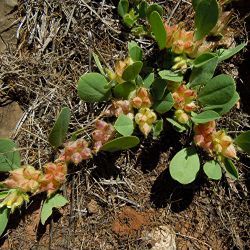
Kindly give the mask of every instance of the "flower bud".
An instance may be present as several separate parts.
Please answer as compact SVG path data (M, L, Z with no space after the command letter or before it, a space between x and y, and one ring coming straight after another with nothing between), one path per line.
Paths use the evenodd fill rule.
M178 122L182 124L186 124L189 120L189 116L182 110L176 110L175 113L175 117Z
M131 103L133 107L138 109L141 108L148 108L152 105L151 96L146 88L140 87L136 92L136 96L131 99Z

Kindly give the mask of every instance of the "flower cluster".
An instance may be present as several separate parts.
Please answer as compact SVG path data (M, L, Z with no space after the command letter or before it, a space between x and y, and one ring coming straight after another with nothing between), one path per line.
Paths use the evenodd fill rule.
M156 121L157 117L156 115L151 109L147 108L141 108L138 113L137 113L135 117L135 121L139 126L140 131L146 136L149 134L152 128L154 122Z
M179 122L183 124L187 123L189 119L189 115L186 113L189 113L197 109L197 107L195 103L195 99L197 98L197 94L196 91L189 89L188 89L186 85L183 84L178 87L177 88L172 94L174 101L174 108L176 109L175 116L176 120Z
M62 185L65 181L67 172L67 165L63 162L58 162L56 163L50 163L46 164L43 168L44 171L36 170L33 166L27 165L12 171L10 171L10 175L5 181L1 183L5 188L9 189L8 193L0 203L0 207L6 206L11 209L12 213L17 207L19 207L25 202L29 202L29 194L36 194L42 192L47 192L47 195L50 196L58 190Z
M187 55L192 58L196 57L200 54L210 50L210 45L205 43L206 42L202 40L200 41L195 41L194 36L194 32L192 31L187 31L181 27L184 25L180 23L181 24L171 26L166 23L165 24L165 28L167 35L166 49L167 48L171 48L172 52L179 55L183 54Z
M131 103L133 107L137 109L144 108L150 108L152 105L152 100L151 96L146 88L142 87L141 87L137 89L135 95L131 100Z
M105 110L104 115L110 116L114 116L117 117L122 114L124 114L128 116L129 118L133 119L134 117L134 111L130 101L128 100L113 100L112 103L111 107L106 111Z
M94 141L94 152L98 152L102 145L107 142L114 137L115 131L113 126L112 125L101 120L97 120L95 124L96 129L93 131L92 136L92 137Z
M70 162L72 162L77 165L78 164L83 160L87 160L87 159L91 158L92 154L91 155L91 150L88 146L88 142L82 138L79 139L75 141L70 141L64 144L64 148L61 152L61 154L59 157L59 161Z
M212 121L204 124L194 125L194 130L195 134L194 139L195 144L202 148L206 151L212 155L223 156L223 157L232 158L236 158L236 152L235 147L234 147L232 138L227 135L223 130L216 131L215 126L216 128L216 125L214 121Z

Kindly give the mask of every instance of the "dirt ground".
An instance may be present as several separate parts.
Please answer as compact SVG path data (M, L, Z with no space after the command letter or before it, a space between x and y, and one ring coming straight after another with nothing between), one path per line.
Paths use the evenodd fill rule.
M55 212L52 218L43 227L40 222L40 205L43 198L41 195L34 197L28 207L12 215L6 233L0 240L0 249L38 249L52 249L56 250L67 249L151 249L155 243L147 238L153 231L162 227L169 228L166 238L175 241L171 248L166 243L162 249L194 249L200 250L213 249L250 249L248 200L249 178L249 156L240 153L240 160L237 164L240 175L239 181L233 182L225 178L217 182L210 181L201 173L194 183L183 186L172 180L169 174L168 165L175 153L190 142L191 135L187 133L179 134L170 129L158 140L146 139L135 149L113 154L101 153L96 158L76 167L71 167L67 182L63 188L63 192L70 202L67 206ZM133 38L119 20L115 7L118 1L105 0L101 1L65 0L42 1L20 0L17 5L12 1L0 1L0 115L1 135L9 136L19 144L24 164L31 164L39 168L55 154L49 145L47 138L55 117L63 106L68 105L73 112L70 128L70 132L88 125L103 109L105 104L86 104L79 100L76 91L76 84L80 75L96 69L91 57L92 50L99 53L107 64L111 65L116 59L124 57L127 41ZM230 112L227 116L220 119L219 126L229 128L229 132L232 136L239 131L249 130L250 107L249 102L250 91L249 85L249 52L247 48L242 53L222 64L217 71L234 75L241 98L241 107ZM234 9L234 18L231 25L235 30L235 43L246 41L250 23L249 18L250 6L243 0L229 6ZM173 23L183 21L187 26L191 25L192 10L189 1L182 1L173 14ZM139 39L146 56L152 56L152 41ZM171 13L179 0L159 1L164 5L167 13Z

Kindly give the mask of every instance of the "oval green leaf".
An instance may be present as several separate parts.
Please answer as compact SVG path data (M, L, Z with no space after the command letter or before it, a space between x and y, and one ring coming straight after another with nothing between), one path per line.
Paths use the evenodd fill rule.
M146 78L143 80L143 84L145 88L150 88L150 87L154 81L154 73L149 73L151 74L148 74Z
M9 211L10 210L6 207L2 207L1 209L0 207L0 237L4 232L8 223Z
M250 154L250 131L247 131L240 134L240 135L236 137L234 141L237 146L238 146L244 151L249 154Z
M142 62L138 61L136 62L135 62L127 67L124 71L122 77L125 81L131 81L135 79L139 74L142 68L143 64Z
M2 138L4 139L0 139L0 172L6 172L19 168L21 164L21 159L19 151L17 151L17 146L14 141L11 140L6 138Z
M219 49L217 52L217 53L219 57L219 62L226 60L233 56L244 48L247 44L248 43L243 43L233 48L225 49Z
M156 42L157 42L160 49L164 49L166 46L166 38L167 36L165 28L161 17L159 13L155 11L153 11L150 15L149 22L151 26L152 32L155 38Z
M118 4L118 14L122 17L126 14L128 13L129 9L129 1L127 0L120 0Z
M170 70L161 70L163 71L159 71L159 74L162 79L171 81L176 82L182 82L183 80L183 75L179 72L174 72Z
M169 168L171 177L182 184L188 184L194 181L198 172L200 168L200 163L198 155L194 148L189 147L191 148L185 148L178 152L173 158L170 163L170 167Z
M205 106L216 105L223 105L230 101L234 95L236 90L235 82L234 82L233 78L227 75L222 74L222 75L217 76L208 81L206 85L202 88L198 95L199 100L201 104Z
M83 100L90 103L104 101L109 99L110 95L110 88L108 88L108 83L105 77L102 75L98 73L87 73L80 77L77 88L78 94L82 100Z
M150 7L149 5L146 11L146 15L149 20L150 18L150 16L153 11L158 12L161 17L163 14L163 9L161 5L154 3L155 4L151 4Z
M163 130L163 121L162 119L157 121L156 121L155 125L153 127L153 139L157 139Z
M70 110L68 107L64 107L61 111L49 135L49 141L51 145L57 148L58 147L62 145L66 137L69 125L70 119Z
M216 112L212 110L208 110L206 111L205 111L192 117L191 119L194 123L201 124L199 123L204 123L215 120L220 118L220 115Z
M133 61L141 61L142 59L142 50L138 45L136 42L132 41L133 42L129 42L128 45L129 55Z
M157 112L161 114L163 114L170 110L173 106L174 105L174 101L171 93L169 93L160 101L156 101L154 102L153 109Z
M208 177L209 178L215 180L220 180L222 176L222 172L220 164L216 161L215 160L211 160L211 161L205 163L203 167L203 169L205 173Z
M118 133L119 133L124 136L129 136L133 133L134 127L133 121L127 116L123 114L121 114L117 119L114 125L114 127Z
M225 169L227 174L231 179L236 180L239 178L238 171L235 166L233 162L230 159L226 158L225 159L224 163Z
M116 85L114 89L113 88L113 93L116 98L118 98L127 99L130 93L135 90L136 86L134 83L129 82L126 82Z
M55 194L55 195L48 198L47 198L43 204L41 212L41 223L44 225L48 218L52 215L53 209L53 208L57 208L58 209L64 206L68 203L68 201L65 197L60 194Z
M201 40L202 39L207 35L208 35L210 31L214 28L218 20L219 16L219 7L217 1L218 0L202 0L198 2L198 3L195 10L195 25L196 29L195 36L197 40Z
M101 150L111 152L113 152L127 149L132 148L138 145L140 141L138 137L134 136L127 136L123 137L119 137L111 141L110 141L103 145L103 146L101 149Z
M155 79L151 87L151 90L153 98L156 101L161 101L164 96L167 86L167 81L162 79Z

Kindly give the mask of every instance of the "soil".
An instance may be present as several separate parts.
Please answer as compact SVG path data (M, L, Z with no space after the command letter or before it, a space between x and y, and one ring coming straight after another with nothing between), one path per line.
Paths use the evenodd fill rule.
M67 181L63 188L63 193L70 201L68 205L59 210L55 210L53 215L43 227L40 222L40 206L44 196L34 196L28 207L11 215L8 228L0 240L0 249L38 249L51 249L55 250L68 249L151 249L150 245L144 236L145 232L167 226L175 235L177 249L219 249L249 249L249 215L248 200L249 178L249 155L239 154L240 159L237 164L240 175L239 181L233 182L225 177L217 182L210 182L201 172L195 182L189 185L183 186L171 179L168 168L169 162L175 153L191 141L191 135L187 133L179 134L170 129L158 140L146 139L135 149L113 154L101 153L96 158L70 170ZM87 71L97 70L91 57L92 50L96 52L111 66L116 59L124 57L126 49L126 41L133 38L120 22L115 7L118 1L86 1L64 0L42 1L20 0L17 7L11 7L11 11L1 8L9 1L0 1L1 22L7 13L19 20L17 45L15 40L8 40L0 55L0 70L1 98L0 113L1 134L3 123L8 124L4 133L16 141L22 149L21 153L24 164L31 164L39 168L47 161L52 159L54 153L46 139L56 117L62 106L69 106L73 112L70 127L70 132L90 124L104 108L105 104L85 104L78 99L75 87L79 77ZM232 135L239 131L249 130L250 124L249 88L247 86L249 79L249 54L248 49L222 64L217 73L224 72L234 75L241 98L240 109L235 109L219 121L219 126L228 129ZM249 5L245 6L243 1L234 3L235 17L233 25L236 35L235 40L239 43L246 40L249 23L245 18L249 11ZM191 25L192 10L188 1L182 1L172 17L172 22L184 21L187 26ZM146 56L152 56L153 47L150 40L140 41ZM178 1L162 1L168 13L174 9ZM2 118L5 100L12 103L4 113L6 118ZM13 26L15 32L8 35L8 37L17 32L17 27ZM88 136L88 130L83 132ZM26 113L24 117L21 110ZM11 25L6 21L5 25Z

